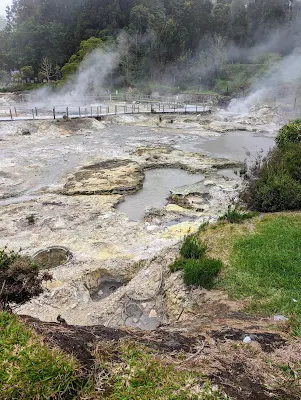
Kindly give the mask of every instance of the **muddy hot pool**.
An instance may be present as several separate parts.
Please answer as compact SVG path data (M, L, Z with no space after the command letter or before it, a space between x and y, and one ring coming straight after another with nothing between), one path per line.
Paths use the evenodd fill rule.
M145 172L145 178L142 189L138 192L134 194L126 196L125 201L124 201L118 205L118 210L127 214L131 220L143 220L147 208L162 208L167 203L167 199L170 194L170 191L183 186L191 185L204 180L203 176L199 174L190 174L180 169L153 169Z

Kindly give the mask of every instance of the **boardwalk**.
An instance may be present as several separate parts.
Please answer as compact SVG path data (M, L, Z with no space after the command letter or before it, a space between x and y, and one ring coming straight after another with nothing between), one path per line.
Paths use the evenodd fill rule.
M138 104L134 103L122 104L123 105L111 103L109 104L105 104L86 106L68 106L44 107L41 108L37 107L29 108L22 104L9 107L0 107L0 121L31 120L49 120L65 118L99 118L108 116L121 115L146 114L167 114L200 113L211 112L212 104L210 103L199 105L185 105L178 103L146 103Z

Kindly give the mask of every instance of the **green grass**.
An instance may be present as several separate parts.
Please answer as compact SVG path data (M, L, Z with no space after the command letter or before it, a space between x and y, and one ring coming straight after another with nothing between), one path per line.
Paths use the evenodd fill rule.
M111 400L195 400L211 400L230 399L228 397L212 387L208 381L199 373L181 369L162 361L158 358L145 347L132 343L123 343L117 348L114 344L114 351L118 350L118 359L115 363L109 362L103 358L103 351L99 352L100 361L105 369L110 370L111 373L108 384L108 394L104 398ZM194 393L194 389L196 385L202 388L198 394ZM109 350L109 354L113 350Z
M248 309L251 313L268 315L279 314L301 316L301 215L282 216L278 215L257 222L255 226L255 233L233 238L232 247L229 257L230 266L224 271L224 275L219 282L219 286L223 287L233 296L237 298L250 298Z
M76 362L71 358L59 351L49 349L36 334L19 322L16 316L0 312L0 399L10 400L11 399L53 399L57 398L72 399L83 387L87 383L77 377L78 366Z

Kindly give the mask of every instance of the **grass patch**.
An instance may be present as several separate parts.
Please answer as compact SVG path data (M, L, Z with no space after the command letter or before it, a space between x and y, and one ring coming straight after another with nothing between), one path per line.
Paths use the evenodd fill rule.
M13 399L52 399L56 398L73 399L76 394L85 386L86 382L81 379L76 375L79 370L77 363L70 357L57 350L50 350L36 334L19 322L16 316L3 312L0 316L0 387L1 391L0 398L8 400Z
M118 353L118 361L114 362L108 362L107 357L103 357L103 348L98 353L98 358L104 369L109 370L110 374L107 384L109 386L108 393L104 398L112 400L134 400L138 399L143 400L155 399L162 400L211 400L230 399L218 390L213 388L200 373L180 369L167 363L163 363L155 354L145 347L131 342L124 342L117 347L114 343L114 348L108 350L108 354L114 351ZM201 387L199 394L195 392L195 387Z
M269 315L279 313L286 315L294 314L301 317L301 214L296 215L279 215L267 217L260 221L256 221L254 228L256 232L240 236L228 236L228 259L229 267L225 269L219 283L220 287L225 288L234 298L249 298L248 310L255 314Z

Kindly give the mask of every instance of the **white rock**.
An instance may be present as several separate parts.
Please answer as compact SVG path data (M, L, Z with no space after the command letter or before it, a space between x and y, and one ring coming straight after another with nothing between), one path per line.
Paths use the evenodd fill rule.
M287 321L288 319L287 317L280 315L275 315L274 317L274 321Z
M252 342L252 340L250 336L246 336L243 340L243 343L248 344Z
M151 310L149 314L149 318L157 318L157 313L154 309L152 310Z

